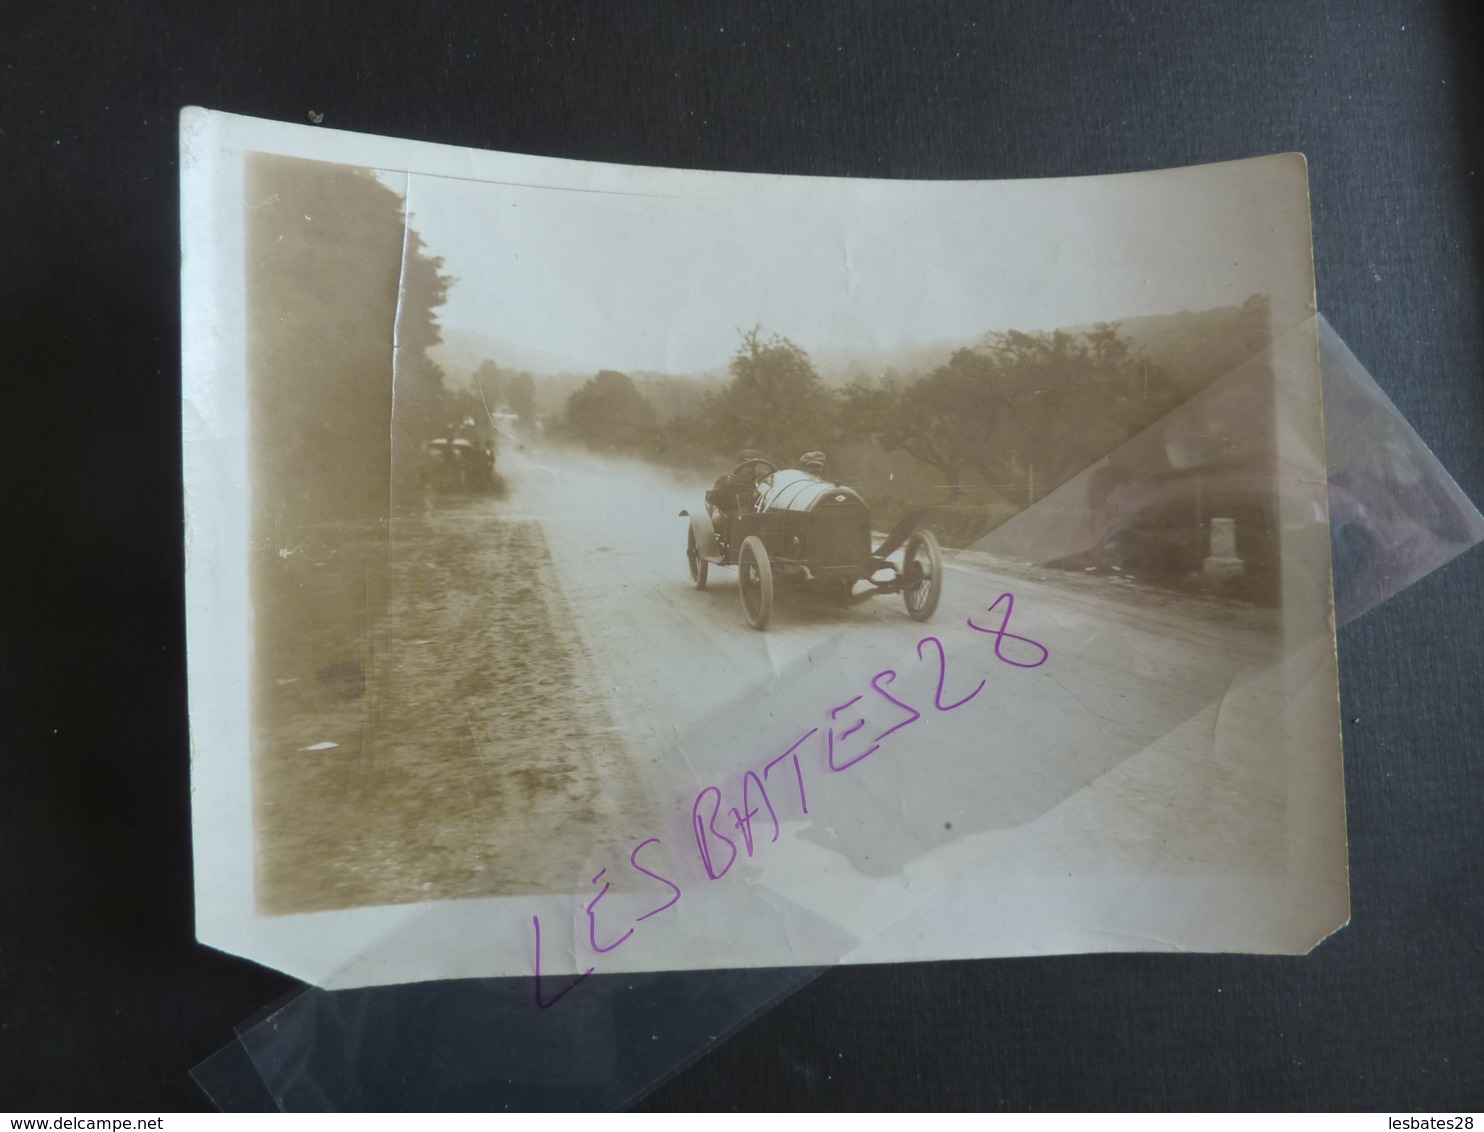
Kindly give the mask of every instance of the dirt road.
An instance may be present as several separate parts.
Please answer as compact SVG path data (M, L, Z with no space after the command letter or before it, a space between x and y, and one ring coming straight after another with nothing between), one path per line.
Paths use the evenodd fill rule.
M929 779L907 767L878 771L881 819L893 823L951 802L955 818L949 825L923 817L894 854L869 816L805 833L870 870L890 874L941 840L1031 821L1199 713L1224 702L1220 740L1177 770L1178 780L1155 783L1156 800L1131 799L1117 836L1146 865L1160 842L1190 844L1184 834L1198 831L1208 857L1266 868L1283 853L1283 751L1267 734L1283 704L1272 688L1251 702L1227 693L1250 682L1278 659L1277 613L1141 588L1121 581L1019 567L969 552L949 556L942 607L927 626L908 619L901 598L883 596L844 610L780 586L767 632L752 632L743 621L735 570L713 567L705 591L690 585L684 551L687 522L678 512L699 507L704 484L641 464L565 453L529 452L506 460L525 506L541 520L561 582L617 727L629 739L633 768L646 796L687 814L698 783L740 775L746 759L809 724L811 710L843 702L871 673L891 666L921 686L927 677L913 648L926 632L942 638L948 667L984 675L983 638L963 628L1009 590L1026 628L1056 651L1056 661L1031 678L990 685L978 723L966 712L934 748L949 752ZM984 760L983 721L991 711L1000 733L1034 736L1032 751ZM1192 868L1188 847L1184 858L1157 867ZM624 836L645 836L639 823L625 823Z
M1013 589L1024 628L1057 652L1039 678L991 685L983 699L1000 729L1035 735L1034 751L1019 761L992 765L975 755L940 762L929 799L922 776L905 767L877 784L886 809L927 813L954 798L956 822L923 822L946 838L1030 821L1220 697L1237 678L1271 664L1277 646L1270 615L961 556L948 567L943 606L928 627L910 621L896 596L842 609L780 587L767 632L745 626L733 570L715 568L705 591L689 584L682 509L700 507L704 484L642 464L512 445L500 455L506 498L440 499L430 514L361 533L357 551L339 530L286 556L277 620L302 626L285 647L264 652L258 733L259 894L265 911L286 912L475 895L572 890L595 851L650 835L703 780L735 772L740 752L765 749L796 724L808 704L827 706L884 665L901 663L926 631L938 635L954 671L984 671L984 642L963 624ZM1183 786L1182 823L1201 822L1224 791L1259 792L1275 768L1250 760L1240 766L1211 764ZM893 854L863 819L817 832L834 850L887 874L930 845L919 831ZM1282 824L1282 788L1273 785L1268 820L1237 831L1257 865ZM356 571L386 583L386 611L347 635L342 626L372 609ZM341 624L339 633L302 628L316 619ZM1158 841L1161 830L1149 826L1135 840Z

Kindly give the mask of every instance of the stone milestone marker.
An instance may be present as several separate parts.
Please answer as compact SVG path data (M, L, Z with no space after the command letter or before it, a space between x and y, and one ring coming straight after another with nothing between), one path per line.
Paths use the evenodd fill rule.
M1231 518L1212 518L1210 522L1210 556L1203 561L1203 572L1206 579L1216 585L1225 585L1240 579L1245 571L1245 564L1236 554L1235 520Z

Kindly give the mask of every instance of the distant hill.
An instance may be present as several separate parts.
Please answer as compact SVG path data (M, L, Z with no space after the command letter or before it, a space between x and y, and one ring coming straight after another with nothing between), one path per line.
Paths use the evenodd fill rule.
M575 372L581 367L573 361L521 346L485 332L446 328L442 330L443 342L429 351L430 355L444 370L450 385L457 386L467 383L469 377L484 360L492 360L503 369L513 371L528 371L534 375Z
M1151 363L1163 369L1174 383L1191 391L1205 387L1269 346L1271 331L1265 316L1258 322L1239 305L1200 311L1126 319L1121 324L1121 331L1138 351L1142 351Z
M1236 305L1200 311L1183 311L1164 315L1132 317L1116 321L1121 335L1130 342L1134 355L1144 355L1151 364L1165 371L1172 383L1193 391L1205 386L1262 350L1268 342L1264 319L1258 326L1242 306ZM901 381L926 373L947 362L956 350L975 347L983 337L955 341L945 340L923 345L907 344L879 351L821 350L810 355L821 375L832 385L845 385L862 378L870 380L892 371ZM1059 328L1007 327L986 328L986 333L1017 330L1033 334L1056 328L1076 335L1093 330L1093 323Z
M1230 306L1200 311L1185 311L1162 315L1133 317L1115 321L1136 355L1143 354L1151 364L1164 370L1175 384L1192 390L1202 388L1266 346L1266 336L1251 334L1251 319L1244 320L1242 306ZM900 382L925 374L946 363L956 350L975 347L983 336L958 340L940 340L924 344L908 343L877 350L828 348L808 351L817 370L829 385L841 387L859 380L871 381L891 372ZM986 327L986 333L1015 329L1032 334L1056 328L1075 334L1093 330L1092 324L1055 328L1019 327Z
M828 385L842 387L857 381L874 380L889 372L904 380L915 374L926 374L947 363L956 350L973 346L977 339L939 340L927 344L903 343L890 347L873 349L827 348L808 351L816 369Z
M583 370L573 361L521 347L482 331L443 330L444 341L429 353L444 370L446 384L454 390L467 386L471 376L485 360L492 361L506 372L528 372L534 380L536 412L547 415L562 412L568 397L594 376L597 370ZM674 416L696 410L704 389L720 385L727 378L724 369L710 372L678 375L648 371L631 371L627 373L656 411L661 423Z

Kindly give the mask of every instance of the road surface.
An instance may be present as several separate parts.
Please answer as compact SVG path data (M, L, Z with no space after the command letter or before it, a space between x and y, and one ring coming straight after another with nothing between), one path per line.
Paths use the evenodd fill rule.
M784 746L888 667L902 674L897 688L933 703L936 653L918 656L916 643L930 633L943 641L945 678L992 681L973 705L909 734L937 753L930 776L907 756L872 770L872 813L854 800L852 821L832 822L819 835L865 870L890 874L945 839L1028 822L1272 667L1280 649L1277 612L1163 593L1119 581L1018 567L969 552L950 556L939 613L925 626L909 619L899 596L882 596L844 610L780 586L767 631L751 631L742 616L735 570L713 567L703 592L691 586L685 556L687 522L678 512L700 507L705 476L681 477L641 463L553 451L529 451L504 458L522 513L541 522L562 587L612 719L629 743L632 768L644 796L685 814L699 785L737 779L755 758ZM1152 824L1141 842L1201 826L1236 805L1242 816L1219 834L1256 867L1282 853L1283 747L1267 735L1282 699L1238 708L1240 697L1230 696L1221 739L1182 783L1162 783L1165 810L1178 798L1181 812L1134 819ZM1046 642L1054 658L1035 673L989 662L986 638L967 629L965 620L994 621L986 612L1006 591L1015 595L1017 631ZM646 811L621 832L638 839L655 819ZM881 823L904 821L912 836L881 836ZM934 818L946 803L954 811L949 830Z
M360 659L307 645L259 674L268 690L258 729L259 896L266 911L300 911L478 895L581 891L589 865L607 850L655 835L683 838L697 789L712 782L724 790L813 726L822 744L834 709L859 694L863 716L885 710L871 678L891 669L897 697L927 714L849 775L830 775L821 749L806 751L818 801L800 835L864 875L896 876L920 855L955 839L1030 823L1214 704L1222 708L1204 750L1175 764L1175 777L1130 796L1116 837L1143 866L1193 867L1187 858L1160 862L1158 845L1204 838L1213 859L1258 871L1282 867L1285 793L1282 744L1268 741L1282 697L1238 697L1279 660L1275 614L1139 589L1115 580L1024 569L968 552L950 559L939 613L925 626L908 619L900 596L883 596L844 610L780 585L767 632L752 631L743 618L734 570L714 567L706 590L691 586L685 556L687 522L678 512L701 507L706 476L682 476L635 461L510 444L500 455L506 497L438 498L431 514L394 521L384 552L389 599L366 630ZM992 637L966 624L994 625L990 609L1005 592L1016 597L1013 631L1045 644L1050 659L1033 670L995 660ZM332 566L308 549L296 585L309 586ZM936 708L972 691L982 678L986 685L952 715Z

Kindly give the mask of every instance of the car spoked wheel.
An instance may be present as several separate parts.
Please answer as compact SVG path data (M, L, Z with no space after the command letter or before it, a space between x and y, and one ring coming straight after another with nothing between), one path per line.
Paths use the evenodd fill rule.
M739 555L740 590L744 613L750 626L755 629L764 630L770 617L773 598L773 580L769 556L761 540L756 536L749 536L743 542Z
M704 589L707 583L709 563L700 556L695 534L694 527L688 531L687 556L691 580L696 589Z
M902 592L908 613L915 621L925 621L931 617L939 603L942 587L942 557L939 543L931 531L920 529L910 535L904 547L903 574L908 583Z

